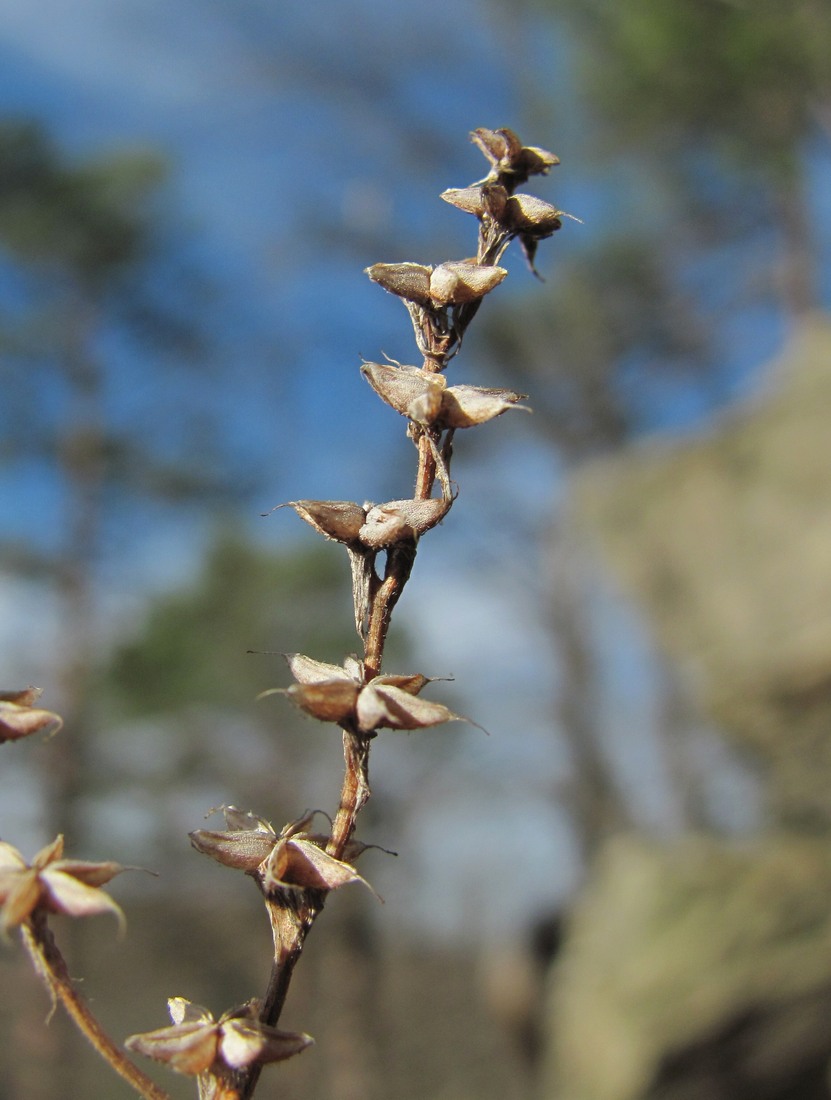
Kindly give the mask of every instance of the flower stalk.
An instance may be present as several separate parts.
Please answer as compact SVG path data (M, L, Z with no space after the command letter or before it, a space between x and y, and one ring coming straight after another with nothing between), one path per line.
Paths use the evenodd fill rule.
M422 365L363 362L361 373L382 401L407 420L407 437L417 449L413 496L384 502L294 500L286 504L321 536L345 548L351 569L355 628L363 651L334 666L297 653L286 656L294 684L262 693L285 696L310 717L340 729L345 768L337 809L327 828L317 832L318 811L307 812L279 829L252 813L224 806L225 828L194 830L190 835L194 849L253 879L265 903L273 934L273 962L265 994L216 1015L178 995L168 1001L171 1024L129 1037L125 1046L194 1079L200 1100L251 1100L264 1066L298 1055L314 1042L307 1034L280 1030L277 1026L309 932L333 891L357 883L373 889L354 865L368 846L355 839L358 818L370 795L369 764L372 742L382 731L419 730L462 719L442 704L420 694L436 679L417 673L388 673L383 669L386 641L393 614L412 573L420 541L446 519L459 494L450 472L456 432L486 424L513 409L528 411L519 392L448 382L445 374L486 295L498 289L508 274L500 262L510 243L516 239L532 272L538 244L561 228L565 213L545 201L517 191L531 176L547 174L558 158L542 149L524 145L511 129L476 129L470 137L489 162L488 174L476 184L443 192L442 199L479 221L475 256L431 266L415 263L377 263L365 270L371 280L404 302ZM27 863L13 846L0 841L0 930L18 928L38 973L100 1055L144 1098L163 1100L167 1097L106 1034L73 985L46 920L52 912L77 917L110 912L123 924L121 909L101 888L125 869L115 862L93 863L66 858L60 836ZM0 692L0 740L16 741L34 732L55 733L60 727L59 717L36 706L38 691Z

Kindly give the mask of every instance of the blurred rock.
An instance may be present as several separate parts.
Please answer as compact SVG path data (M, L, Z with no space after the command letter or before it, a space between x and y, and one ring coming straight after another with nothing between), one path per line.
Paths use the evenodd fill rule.
M831 1051L831 848L815 838L780 837L743 849L708 838L689 837L671 846L657 846L627 835L608 843L572 916L570 933L552 975L549 1023L551 1040L543 1073L542 1096L549 1100L822 1100L829 1096L827 1067Z
M831 319L820 314L803 321L780 358L769 370L764 395L721 419L709 434L679 443L652 445L587 469L578 482L575 494L577 518L599 543L620 582L646 611L659 640L689 679L705 712L763 762L768 773L771 808L785 824L827 828L831 823L831 418Z

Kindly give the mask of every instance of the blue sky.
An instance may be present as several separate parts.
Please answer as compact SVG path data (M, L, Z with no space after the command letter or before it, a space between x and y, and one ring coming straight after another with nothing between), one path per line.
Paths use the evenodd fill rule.
M406 494L412 473L401 422L379 403L359 375L360 357L414 360L408 321L400 303L370 284L361 269L378 260L433 262L468 254L474 235L467 218L439 201L439 191L481 177L485 164L466 138L472 126L520 125L521 93L559 88L561 99L553 132L522 135L559 153L562 162L538 193L582 217L539 251L542 272L627 210L625 169L614 161L599 168L582 160L581 105L570 86L568 44L551 28L492 16L495 7L482 0L397 5L377 0L321 0L311 5L263 5L205 0L8 0L0 10L0 99L4 113L41 118L64 148L82 157L121 148L159 147L171 160L170 208L185 254L215 285L212 312L217 358L228 364L220 422L233 450L265 473L246 509L254 530L275 543L300 528L287 510L261 521L258 513L287 498L388 499ZM454 473L460 482L459 543L448 523L401 605L426 637L437 668L484 688L489 666L513 675L526 708L519 770L503 771L514 751L510 692L488 702L492 775L503 775L516 828L533 833L536 821L545 819L546 858L562 864L544 888L549 894L567 886L575 872L564 822L552 819L550 792L567 767L550 736L553 655L542 639L537 617L542 551L538 542L510 550L511 510L531 519L527 530L543 531L562 485L557 459L519 415L493 425L489 452L459 445ZM645 733L629 756L651 780L641 792L645 821L672 826L659 759L649 741L649 655L609 592L601 601L605 622L625 643L606 657L611 671L627 681L609 690L629 702L610 724ZM188 574L206 526L191 515L154 512L140 518L129 572L140 566L147 584L168 584ZM773 351L782 330L767 317L744 315L733 324L724 393L741 392L753 366ZM652 389L645 422L689 425L701 415L700 396L674 387ZM55 503L33 473L25 498L6 496L6 524L36 529L47 522ZM20 609L34 594L17 585L0 593L0 609L6 610L4 650L33 659L43 640L13 635ZM442 575L460 577L457 630L451 635L434 629ZM109 599L120 623L139 611L142 601L116 575ZM526 294L536 286L517 253L509 254L507 294ZM476 330L452 369L459 380L476 381ZM499 578L507 546L520 590L502 592ZM522 899L542 889L537 876L515 892ZM451 814L453 791L435 792Z

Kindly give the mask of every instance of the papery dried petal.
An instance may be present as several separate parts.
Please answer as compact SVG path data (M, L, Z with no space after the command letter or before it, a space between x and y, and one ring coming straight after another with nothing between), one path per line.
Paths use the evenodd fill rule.
M243 1019L230 1019L222 1024L219 1052L223 1062L231 1068L240 1069L253 1063L266 1064L285 1060L300 1053L314 1043L312 1037L305 1034L279 1030L264 1024Z
M44 868L54 861L62 858L64 850L64 837L60 833L54 840L38 851L32 860L31 866L36 869L40 869Z
M127 869L122 865L113 861L105 861L99 862L63 859L51 863L50 869L60 871L71 876L89 886L94 887L102 886Z
M370 886L351 865L330 855L321 847L308 838L296 837L283 841L275 850L262 870L262 886L266 894L279 886L289 886L330 891L357 881Z
M355 541L365 518L365 510L355 502L302 500L289 502L287 506L292 507L300 517L328 539L346 543Z
M408 411L412 402L432 392L438 392L439 396L446 383L443 375L430 373L413 366L396 366L366 362L360 370L371 386L387 404L403 415L409 415Z
M382 727L400 730L413 730L437 725L449 721L462 719L443 705L418 698L396 686L377 684L373 681L362 693L358 701L357 714L359 726L366 733Z
M452 504L451 499L420 499L394 501L381 505L376 505L367 512L366 521L361 530L361 539L363 543L376 549L385 548L396 543L416 539L443 519Z
M126 1040L125 1045L128 1050L140 1053L157 1061L165 1063L178 1072L186 1075L197 1076L208 1071L216 1060L220 1038L218 1024L190 1021L131 1036Z
M121 907L100 888L89 886L72 876L54 867L50 867L40 873L39 877L42 890L42 901L54 912L79 918L110 913L115 916L122 931L127 923Z
M507 274L507 270L498 266L480 265L463 261L443 263L434 269L430 281L430 294L434 302L443 305L451 304L456 305L480 299L503 281Z
M341 723L349 720L353 714L360 687L354 681L342 680L330 680L321 683L292 685L283 692L290 700L311 716L326 722Z
M215 1022L212 1014L207 1008L182 997L173 997L168 999L168 1010L174 1025L189 1022L195 1022L211 1024Z
M510 196L506 204L505 217L507 223L512 229L541 239L550 236L561 227L564 213L548 203L536 197L524 194Z
M387 685L396 687L412 695L417 695L433 679L420 674L383 674L376 677L370 682L374 685Z
M377 263L367 268L365 272L371 280L390 292L406 299L424 305L430 305L430 280L431 268L417 263L405 262L396 264Z
M441 426L459 429L472 427L486 422L513 408L530 411L526 406L516 404L527 396L507 389L498 389L459 385L451 387L444 392L440 417Z
M37 873L29 868L21 872L5 873L0 878L0 895L3 899L3 904L0 910L0 930L5 936L11 928L22 924L39 904L43 894L43 889Z
M440 198L459 209L481 218L485 211L485 207L483 201L482 190L480 186L472 186L460 189L454 188L448 189L440 194Z
M277 841L277 836L273 832L269 833L256 829L233 831L215 831L198 829L189 833L191 844L198 851L229 867L251 873L267 858Z
M13 846L7 842L0 841L0 874L4 871L17 871L26 869L28 866L20 852Z
M298 683L313 684L339 679L352 682L353 677L341 666L319 661L298 653L283 654L293 676Z
M28 701L34 693L34 700L39 694L36 689L26 689L20 692L3 692L4 698L0 698L0 742L17 740L36 733L43 733L50 736L57 732L62 726L62 719L56 714L47 710L32 707Z

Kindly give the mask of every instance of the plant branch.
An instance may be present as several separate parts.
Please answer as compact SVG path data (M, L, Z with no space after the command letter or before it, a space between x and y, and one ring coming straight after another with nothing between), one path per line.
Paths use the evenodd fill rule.
M28 922L21 925L21 938L36 970L55 999L59 1000L74 1023L101 1057L141 1096L149 1100L170 1100L169 1095L159 1087L132 1062L107 1034L73 984L65 962L47 922L45 914L36 911Z

